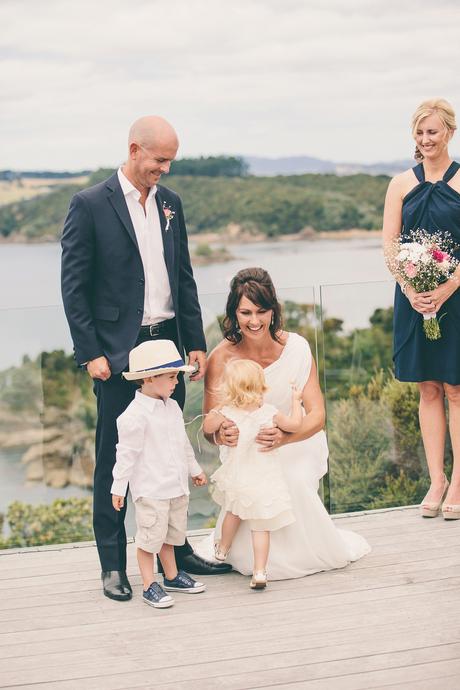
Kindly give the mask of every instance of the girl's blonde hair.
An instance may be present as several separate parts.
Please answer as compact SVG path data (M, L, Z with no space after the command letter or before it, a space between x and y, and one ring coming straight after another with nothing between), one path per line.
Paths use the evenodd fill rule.
M427 100L421 103L416 110L412 118L412 134L415 139L417 130L422 120L432 114L437 114L443 125L446 131L446 137L457 129L455 116L455 112L449 102L441 98L437 98ZM422 160L423 156L416 145L415 160Z
M222 405L232 405L236 407L244 407L261 403L264 394L268 389L262 367L254 361L245 359L236 359L230 361L225 365L223 379L220 388L220 401Z

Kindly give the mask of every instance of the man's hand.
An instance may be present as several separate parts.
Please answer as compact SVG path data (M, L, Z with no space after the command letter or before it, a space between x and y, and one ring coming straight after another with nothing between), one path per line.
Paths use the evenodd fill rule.
M109 379L111 375L111 371L109 363L105 356L102 356L95 359L91 360L87 363L86 368L89 374L92 379L99 379L105 381Z
M113 495L112 493L112 504L115 510L120 511L121 507L122 509L124 505L124 498L123 496Z
M196 371L189 376L190 380L196 382L202 379L204 376L206 368L206 353L202 351L191 351L188 355L188 364L192 366L199 365Z
M193 477L192 476L192 481L195 486L203 486L207 484L207 479L206 474L203 472L198 475Z

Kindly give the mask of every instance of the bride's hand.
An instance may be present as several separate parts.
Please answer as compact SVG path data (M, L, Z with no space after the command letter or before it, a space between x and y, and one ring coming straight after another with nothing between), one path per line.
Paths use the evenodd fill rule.
M231 447L236 446L238 442L239 430L236 424L232 420L226 419L222 423L215 435L216 440L219 445L225 445Z
M283 445L287 434L277 427L262 427L255 439L258 444L262 446L259 450L261 452L268 452Z

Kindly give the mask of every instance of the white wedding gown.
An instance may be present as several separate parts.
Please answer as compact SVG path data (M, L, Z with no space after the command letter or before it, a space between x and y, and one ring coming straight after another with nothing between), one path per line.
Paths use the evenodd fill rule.
M364 538L353 532L337 529L318 496L319 480L327 470L328 447L325 434L322 430L306 440L282 446L279 450L280 460L291 497L295 519L294 523L272 532L268 570L269 579L276 580L302 577L316 572L343 567L370 552L370 547ZM304 338L295 333L289 333L287 342L279 358L264 370L269 390L264 400L289 415L292 395L291 383L299 389L303 389L309 377L312 359L310 347ZM227 559L234 569L245 575L251 575L253 568L253 557L249 524L242 522L231 548ZM220 539L220 528L224 515L221 511L214 531L197 546L196 551L201 556L213 560L214 541ZM228 449L221 445L221 459L224 463Z

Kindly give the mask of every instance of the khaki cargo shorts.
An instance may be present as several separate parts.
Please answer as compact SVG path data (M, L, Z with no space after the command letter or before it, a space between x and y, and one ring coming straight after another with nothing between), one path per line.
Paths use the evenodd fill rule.
M150 553L158 553L164 543L179 547L185 543L187 524L187 515L189 499L188 495L183 495L172 499L152 499L141 497L135 501L135 507L137 530L135 538L136 546L141 549Z

